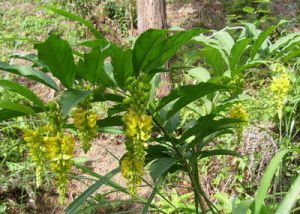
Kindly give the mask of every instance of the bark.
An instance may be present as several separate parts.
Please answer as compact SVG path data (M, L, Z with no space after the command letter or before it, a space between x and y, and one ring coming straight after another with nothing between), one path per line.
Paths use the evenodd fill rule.
M138 32L141 33L151 28L161 29L162 28L166 28L166 0L137 0L137 5L138 27ZM171 80L170 73L162 73L161 76L161 85L158 90L157 95L158 97L162 97L167 95L170 93L171 89Z

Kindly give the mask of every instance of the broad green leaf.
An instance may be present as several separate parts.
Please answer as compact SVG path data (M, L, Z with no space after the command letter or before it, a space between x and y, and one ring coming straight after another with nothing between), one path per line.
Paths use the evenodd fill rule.
M148 53L149 58L147 57L142 65L142 71L147 72L159 67L163 66L181 47L192 39L193 37L202 33L208 32L209 31L203 29L197 28L189 30L178 32L171 36L165 39L162 43L162 50L158 53L156 49L152 49L149 54ZM159 47L154 47L157 48Z
M104 49L100 50L100 48L93 48L91 52L84 54L84 72L83 76L89 81L92 83L97 84L102 84L106 86L111 86L115 85L109 73L108 72L107 73L105 60L111 55L114 50L114 45L109 44L111 45L107 45Z
M195 67L197 68L193 68L187 71L188 74L197 80L198 84L200 82L206 82L211 78L210 73L207 71L208 70L202 67Z
M193 40L205 47L210 47L218 50L222 57L223 57L223 61L227 63L225 64L228 64L228 53L226 53L226 52L219 43L219 41L217 39L209 38L208 37L203 35L200 35L195 37L194 36Z
M250 207L254 201L253 199L247 199L249 200L245 200L241 202L236 206L233 207L233 209L232 214L245 214L249 213L247 212Z
M289 150L283 150L276 154L272 159L267 169L264 174L260 185L255 198L255 210L254 214L260 214L261 209L268 192L268 190L271 184L271 182L276 171L280 165L280 163L282 160L284 156L288 151Z
M125 50L119 49L112 57L112 65L114 69L114 71L113 69L115 79L119 86L119 87L124 89L125 85L125 82L128 77L132 75L133 71L132 58L132 50L129 49Z
M284 36L279 39L273 44L269 46L269 51L272 55L274 51L278 51L278 49L279 49L286 46L292 42L294 42L295 38L299 38L300 34L299 32L294 32L296 33L289 33L288 35Z
M173 158L159 158L161 159L156 159L151 165L149 171L150 169L150 174L154 182L158 181L158 180L161 176L165 175L165 174L171 167L172 166L177 162L179 161Z
M120 172L120 168L116 168L101 178L87 189L86 191L79 196L68 206L66 210L66 214L75 214L79 207L84 204L87 199L103 185L107 183L113 176Z
M22 116L26 116L28 114L26 113L25 113L17 111L5 109L1 109L0 112L0 121L7 120L18 117ZM40 108L36 107L31 108L35 111L35 113L43 112L45 110Z
M105 39L96 39L94 40L89 40L78 43L77 45L81 46L85 46L91 48L97 48L95 47L104 48L108 43L109 42Z
M11 102L0 100L0 108L9 110L17 112L19 112L27 114L35 114L35 113L34 109L29 106L21 104Z
M37 70L33 70L32 67L28 66L14 65L8 65L10 64L0 62L0 70L6 71L11 73L26 77L33 80L41 83L57 91L60 90L56 83L47 75L43 72Z
M196 154L197 158L198 156L200 160L201 159L208 157L219 155L227 155L241 157L241 154L238 153L234 151L230 150L221 149L217 149L215 150L203 150L197 153Z
M0 112L0 121L6 120L22 116L26 115L26 114L21 112L9 110L7 109L1 109Z
M79 22L79 23L84 25L91 30L96 37L96 38L100 39L104 39L106 40L103 36L93 25L93 24L76 15L66 11L50 7L40 7L36 9L43 9L54 12L55 13L63 16L71 20Z
M180 112L175 113L172 117L168 118L167 117L168 112L172 109L173 109L173 103L172 102L168 104L161 109L160 108L159 115L161 118L160 120L164 121L163 125L166 130L170 133L174 132L179 124L180 120Z
M241 24L245 26L247 30L247 34L249 34L250 32L251 36L252 37L254 37L252 38L257 39L262 31L257 28L255 24L251 23L244 22L240 22L243 23Z
M132 56L133 58L133 62L134 72L136 75L140 72L142 65L145 60L150 58L149 54L150 55L151 51L154 51L156 47L160 48L161 49L160 45L165 39L165 38L169 32L168 30L153 29L149 29L140 35L136 41L133 50Z
M257 39L258 40L255 40L254 44L253 44L250 56L251 59L254 59L255 56L258 52L261 49L262 45L269 36L272 33L281 25L287 22L283 21L281 21L280 23L274 26L270 26L265 29L265 30L260 33Z
M1 87L8 90L12 91L21 95L30 100L35 104L38 106L42 107L43 106L43 102L40 100L38 96L29 89L15 82L7 80L0 80L0 87Z
M173 151L172 149L167 146L163 144L159 144L153 145L149 144L151 145L148 145L146 151L147 151L146 156L146 164L147 164L155 159L167 158L171 158L170 153L174 152ZM158 138L154 139L157 140L157 139Z
M218 49L213 47L206 47L202 49L201 49L199 53L201 58L204 60L205 64L211 68L215 74L219 75L223 75L227 68L227 65L222 55Z
M121 103L123 102L124 97L116 94L106 93L102 94L96 94L95 93L93 102L98 102L111 101Z
M157 30L151 29L143 33L137 40L134 47L133 52L133 62L135 74L137 74L141 71L148 73L157 68L163 66L166 62L168 60L176 53L178 49L189 41L195 36L201 33L208 32L208 31L199 28L195 28L190 30L178 32L171 36L167 37L168 30Z
M289 54L284 57L283 61L286 62L291 59L299 56L300 54L300 49L297 49L293 51L289 53Z
M169 103L175 100L176 100L174 104L172 109L168 112L166 119L170 118L172 116L182 108L188 104L202 97L217 91L222 90L227 90L227 87L210 83L204 83L202 82L196 85L191 85L181 86L175 89L167 96L161 99L161 100L158 106L157 111Z
M68 42L65 40L60 39L60 37L54 34L50 34L47 40L40 44L36 44L35 47L38 51L38 56L41 61L46 65L47 65L52 74L60 80L62 84L68 88L72 87L75 77L75 69L76 69L73 56L72 54L72 50Z
M122 116L114 116L112 117L107 117L103 119L97 121L97 124L99 128L107 127L116 126L121 126L123 125Z
M244 7L243 10L244 12L251 13L251 14L255 12L255 8L247 6L248 7Z
M247 63L244 65L242 65L235 68L237 69L235 69L233 74L238 74L236 73L242 72L250 68L254 68L259 66L260 65L264 64L267 65L267 61L260 60L258 61L259 60L254 60L254 61Z
M298 37L291 42L285 46L280 49L280 50L275 53L274 57L279 58L283 58L289 54L294 51L297 51L299 49L300 43L300 37Z
M83 90L69 89L71 90L64 91L60 98L61 108L62 108L62 112L64 115L68 115L71 109L81 102L87 99L90 94L91 96L92 92L92 91Z
M241 57L245 52L249 43L253 40L252 39L246 38L241 40L240 40L235 43L231 50L229 62L230 68L230 69L233 73L234 71L239 65Z
M299 174L295 181L291 187L289 191L286 195L284 199L281 203L275 214L289 214L291 210L299 198L300 192L300 176Z
M214 39L215 37L219 44L219 46L223 49L224 49L227 54L228 55L229 55L232 48L234 44L234 41L231 35L227 32L223 30L219 30L221 31L217 31L214 35Z

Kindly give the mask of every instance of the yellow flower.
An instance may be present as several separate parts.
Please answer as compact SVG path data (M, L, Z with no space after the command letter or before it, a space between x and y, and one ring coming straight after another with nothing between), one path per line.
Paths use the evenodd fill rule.
M230 117L231 118L238 119L246 121L249 120L249 116L247 112L245 107L240 103L236 103L238 104L233 104L232 108L231 108L229 113Z
M152 121L152 117L145 114L145 113L149 98L149 92L150 88L149 83L144 82L139 79L135 79L131 78L131 80L127 81L128 86L127 87L132 97L124 99L124 105L128 111L123 115L124 129L127 139L125 143L127 151L128 151L124 157L121 162L121 171L124 177L128 179L127 185L129 189L131 194L135 193L137 189L137 185L141 184L141 177L144 173L145 156L146 141L151 137Z
M98 115L92 110L90 105L87 99L86 101L80 104L79 105L73 113L74 125L78 130L79 131L79 135L78 135L81 142L81 146L85 153L86 153L90 150L91 146L91 141L96 137L97 133L97 121Z
M278 113L278 114L281 119L282 114L282 110L288 94L291 88L291 85L289 77L287 73L283 73L278 77L274 77L271 83L270 88L270 89L274 96L274 102L276 106Z
M229 112L229 117L232 118L247 121L249 120L249 116L246 109L244 105L240 103L236 103L238 104L233 104ZM242 139L242 138L244 127L246 123L241 123L237 128L236 130L237 134L237 139L239 143Z

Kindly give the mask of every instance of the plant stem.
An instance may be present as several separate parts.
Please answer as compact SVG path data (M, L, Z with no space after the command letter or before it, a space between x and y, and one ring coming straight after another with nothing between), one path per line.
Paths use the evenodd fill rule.
M203 201L202 200L202 196L197 186L193 177L194 177L191 169L190 168L189 164L180 151L177 147L176 144L165 128L157 121L152 113L148 111L148 113L152 116L153 120L153 121L158 127L169 141L171 142L172 146L179 157L181 158L186 169L190 180L192 184L196 196L198 197L195 197L195 200L198 199L199 204L202 210L202 213L206 213Z

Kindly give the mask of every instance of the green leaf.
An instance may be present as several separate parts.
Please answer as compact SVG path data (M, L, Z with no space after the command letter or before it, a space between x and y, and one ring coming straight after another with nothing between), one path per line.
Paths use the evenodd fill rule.
M7 109L4 109L0 110L0 121L6 120L22 116L26 115L26 114L21 112L9 110Z
M17 111L10 110L6 109L2 109L1 111L0 109L0 121L6 120L22 116L26 116L28 114L26 113L25 113ZM31 108L37 113L45 111L44 110L44 109L39 108L35 107Z
M187 71L188 74L196 79L198 83L201 82L206 82L211 78L210 74L205 68L201 67L195 67L197 68L193 68Z
M298 176L285 197L283 201L282 201L275 214L289 214L291 210L297 201L299 197L300 193L300 175L298 175Z
M115 46L111 44L102 49L98 48L96 48L92 49L91 52L84 54L84 67L85 73L83 74L86 79L92 83L97 84L102 84L106 86L113 86L114 84L110 74L107 71L107 63L105 63L105 61L111 54L112 56Z
M201 49L199 53L201 58L202 57L205 63L206 64L212 69L214 73L218 75L222 75L226 70L227 69L227 65L223 57L221 52L216 48L210 47L206 47L202 49Z
M263 32L260 33L257 39L258 40L255 40L254 44L253 44L250 56L251 59L254 59L255 56L258 52L260 48L261 50L262 45L269 36L272 33L281 25L287 22L285 21L281 21L280 23L274 26L270 26L266 28Z
M284 36L279 39L273 44L269 46L269 51L272 55L275 51L280 51L279 49L283 47L285 47L291 44L296 38L299 39L300 35L299 31L294 33L289 33L288 35Z
M43 9L54 12L55 13L63 16L71 20L79 22L79 23L84 25L93 32L93 33L98 39L102 39L106 40L103 36L91 23L76 15L66 11L50 7L40 7L36 9Z
M208 157L219 155L227 155L239 157L242 157L241 154L238 153L234 151L230 150L221 149L217 149L215 150L203 150L201 151L196 153L195 156L195 157L199 157L199 159L202 159Z
M85 201L95 192L104 184L105 184L115 175L120 172L120 168L116 168L104 176L92 185L83 193L79 196L68 206L66 210L66 214L71 214L76 213L76 212Z
M11 102L0 100L0 108L9 110L17 112L19 112L27 114L35 114L35 113L34 109L28 106L21 104Z
M15 82L7 80L0 80L0 87L1 87L8 90L12 91L21 95L30 100L35 104L38 106L43 107L43 103L35 93L34 93L29 89Z
M136 76L140 71L142 67L142 65L145 60L150 58L152 56L149 56L151 52L155 52L155 48L160 46L160 44L164 41L166 36L169 32L168 30L156 29L149 29L140 35L137 39L134 46L132 55L133 59L134 72ZM153 56L156 53L152 53Z
M105 39L98 39L94 40L89 40L78 43L77 45L81 46L85 46L91 48L96 48L96 47L100 48L104 48L108 43L109 42Z
M272 179L277 169L280 165L280 163L285 154L289 151L287 150L283 150L276 154L272 159L267 169L264 174L259 188L256 195L255 200L255 210L254 214L259 214L265 199L267 197L267 193L269 188L271 184Z
M123 89L125 86L125 82L128 77L132 75L133 71L132 58L132 50L129 49L125 50L119 49L112 57L112 65L114 69L114 76L116 81L120 87L121 88Z
M99 128L98 131L100 133L117 134L124 134L123 130L119 128L109 127L102 127L104 128Z
M15 74L26 77L33 80L41 83L57 91L60 90L56 83L47 75L43 72L37 70L33 70L32 67L28 66L14 65L8 65L10 64L0 62L0 70L2 70Z
M232 214L247 214L247 212L251 205L253 204L254 200L252 199L247 199L249 200L245 200L241 202L236 206L233 207L233 209Z
M220 47L225 51L227 55L229 55L232 48L234 44L234 41L231 35L227 32L223 30L219 30L221 31L217 31L214 35L214 39L215 37L218 42Z
M217 91L223 90L227 90L227 87L218 85L211 83L204 83L202 82L196 85L191 85L181 86L175 89L167 96L161 99L161 100L157 108L157 111L169 103L175 100L176 100L174 104L172 109L168 112L166 119L170 118L172 116L182 108L188 104L202 97Z
M47 40L40 44L36 44L35 47L38 51L38 56L41 61L46 65L47 65L52 74L60 80L62 84L68 88L72 87L75 77L75 70L76 68L74 63L74 59L72 54L72 50L67 41L60 39L60 37L54 34L50 34Z
M284 57L283 61L286 62L291 59L299 56L300 54L300 49L295 49L297 50L292 51Z
M229 63L231 71L234 72L234 71L238 66L240 62L241 57L245 52L249 43L253 40L252 39L246 38L241 40L240 40L235 43L231 50Z
M68 115L69 111L78 104L88 98L88 96L92 94L92 91L83 90L69 89L71 90L64 91L60 98L61 107L63 115Z
M167 37L168 30L162 30L152 29L148 30L142 34L140 36L137 40L134 47L133 52L133 62L135 74L137 74L141 71L148 73L157 68L163 66L166 62L168 60L176 53L178 49L189 41L195 36L201 33L208 32L208 31L199 28L195 28L190 30L178 32L171 36Z
M116 126L121 126L123 125L122 116L114 116L112 117L108 117L97 121L97 124L99 128L107 127Z
M168 132L169 133L171 133L175 131L180 122L180 112L175 113L172 117L168 118L167 115L170 110L174 108L173 107L174 103L171 102L165 106L159 111L160 121L164 121L163 125Z
M243 11L251 14L255 12L255 8L247 6L248 7L245 7L244 6Z
M96 94L95 93L93 102L97 102L110 101L122 103L123 102L123 98L125 97L116 94L106 93L104 94Z
M173 158L159 158L161 159L156 159L151 165L149 171L150 169L150 174L154 182L156 182L161 176L165 175L165 173L179 160L177 160Z
M173 152L173 151L165 145L161 144L151 145L152 144L148 145L146 151L147 151L146 156L146 164L147 164L155 159L167 158L171 158L170 154L168 154Z

